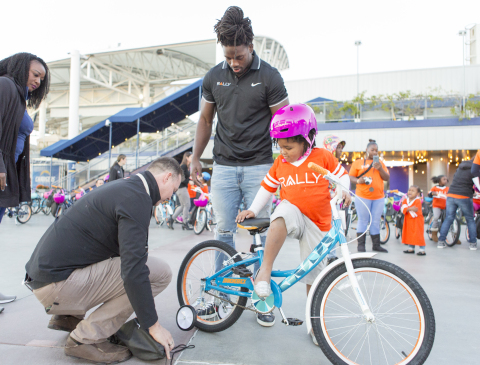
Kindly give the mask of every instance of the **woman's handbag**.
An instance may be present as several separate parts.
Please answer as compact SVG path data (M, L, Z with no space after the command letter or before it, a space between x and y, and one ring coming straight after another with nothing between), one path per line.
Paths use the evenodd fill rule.
M132 353L136 357L142 360L157 360L165 358L165 349L161 344L154 340L152 336L146 331L141 328L137 318L134 318L123 325L117 333L113 336L115 338L110 341L116 343L123 343Z

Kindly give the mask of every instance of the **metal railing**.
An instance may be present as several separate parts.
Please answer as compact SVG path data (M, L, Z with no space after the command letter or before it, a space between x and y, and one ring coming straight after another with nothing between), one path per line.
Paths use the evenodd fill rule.
M447 96L382 100L380 99L373 101L365 100L360 102L356 100L340 102L332 101L316 102L308 103L314 110L318 123L347 122L380 121L419 120L462 117L463 118L472 118L478 116L476 112L472 109L463 110L462 101L461 97L454 95ZM480 96L468 97L472 103L480 101Z
M122 154L127 155L127 164L123 167L127 171L131 171L152 161L158 157L162 156L183 145L190 142L194 139L196 128L196 123L190 122L182 127L178 127L174 132L140 147L122 148L122 145L116 147L120 151L115 155ZM52 185L61 186L70 191L89 183L108 174L110 167L108 163L109 159L109 153L108 151L90 161L82 164L78 163L75 172L68 173L67 175L52 182ZM111 162L115 161L115 157L112 155Z

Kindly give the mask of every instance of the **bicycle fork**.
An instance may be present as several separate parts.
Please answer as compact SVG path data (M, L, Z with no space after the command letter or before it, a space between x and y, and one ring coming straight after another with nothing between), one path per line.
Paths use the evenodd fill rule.
M375 320L375 318L369 307L364 295L361 290L356 276L354 270L347 243L342 243L340 246L342 254L345 260L345 264L347 271L349 280L356 299L364 315L367 322L373 323Z

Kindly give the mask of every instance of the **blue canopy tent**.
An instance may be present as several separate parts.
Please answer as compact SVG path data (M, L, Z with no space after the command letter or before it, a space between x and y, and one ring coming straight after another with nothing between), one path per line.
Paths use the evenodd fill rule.
M202 78L192 84L165 98L145 108L127 108L105 120L70 140L62 140L40 151L41 156L85 162L111 149L111 145L117 145L141 132L146 133L154 133L182 120L200 110Z

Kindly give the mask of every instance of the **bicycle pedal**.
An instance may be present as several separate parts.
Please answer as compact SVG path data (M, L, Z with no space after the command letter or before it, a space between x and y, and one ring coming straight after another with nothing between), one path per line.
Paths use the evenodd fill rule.
M303 321L300 320L296 318L287 318L288 324L290 326L299 326L303 324ZM287 324L285 321L285 319L282 319L282 323Z
M253 273L244 266L242 264L241 266L235 267L232 269L233 273L240 276L241 277L249 277L253 275Z

